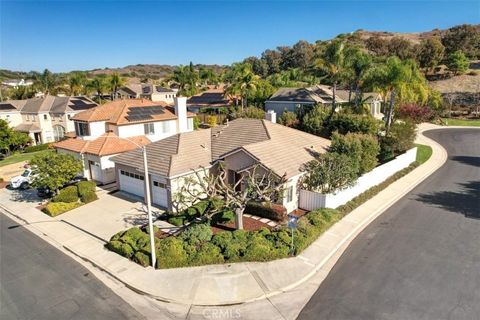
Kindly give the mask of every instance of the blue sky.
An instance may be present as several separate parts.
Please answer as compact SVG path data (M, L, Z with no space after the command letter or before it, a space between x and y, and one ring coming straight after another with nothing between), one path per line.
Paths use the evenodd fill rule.
M358 29L406 32L427 31L436 28L445 28L464 23L480 23L480 1L285 1L209 1L161 1L8 1L0 0L0 68L27 71L49 69L57 72L73 70L123 66L143 63L172 64L205 63L229 64L252 55L260 55L265 49L283 45L291 45L301 39L311 41L328 39L340 33L350 32Z

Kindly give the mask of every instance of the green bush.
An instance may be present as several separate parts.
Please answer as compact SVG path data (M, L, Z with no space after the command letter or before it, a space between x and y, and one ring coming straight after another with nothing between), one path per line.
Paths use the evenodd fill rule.
M150 253L147 254L147 253L140 251L136 251L133 257L135 262L136 262L145 267L150 266L151 264Z
M200 201L193 206L191 207L194 208L196 210L196 214L200 215L200 216L204 214L209 206L210 205L210 201L208 200L204 200Z
M167 219L167 221L171 224L177 226L182 226L184 223L184 216L172 216Z
M213 235L211 227L207 224L193 224L188 227L185 231L183 231L179 237L181 239L192 245L197 245L204 242L210 241Z
M95 182L91 181L81 181L77 183L78 193L79 196L81 197L86 194L89 193L95 193L96 189L96 185Z
M286 208L280 205L268 203L263 203L251 201L247 205L244 212L248 214L254 215L260 217L269 219L275 221L284 221L287 215Z
M399 154L404 152L414 147L414 141L416 137L416 124L411 121L397 121L392 124L390 129L389 136L392 138L393 142L392 146L395 154Z
M224 257L221 252L220 248L211 243L205 243L201 245L201 246L191 257L189 261L189 265L194 266L224 263Z
M71 202L67 203L63 202L51 202L47 204L47 205L43 210L44 212L53 217L54 217L61 214L76 208L82 205L81 203L75 202Z
M29 146L24 149L24 153L28 153L40 151L45 150L49 148L49 144L47 143L43 144L42 144L31 146Z
M75 186L68 186L67 188L61 189L57 195L53 197L52 201L55 202L62 202L69 203L78 202L79 199L78 194L77 187Z
M373 135L357 133L349 133L345 135L341 135L336 132L332 134L332 143L329 151L347 155L352 158L352 162L354 165L358 165L358 175L371 171L378 163L377 157L380 151L380 147L377 138Z
M374 117L369 114L365 115L352 114L344 113L336 113L330 120L326 126L327 130L330 134L337 131L341 134L354 133L360 133L373 135L377 134L379 127L379 122Z
M212 216L212 220L211 223L212 225L226 223L233 222L235 218L235 213L231 210L227 209L227 210L222 211Z
M188 262L188 257L183 245L183 241L174 237L169 237L159 242L160 243L157 255L157 268L171 268L182 267L187 266Z
M89 193L85 193L82 195L80 197L81 202L85 203L89 203L98 199L98 197L96 193L94 192L87 192Z

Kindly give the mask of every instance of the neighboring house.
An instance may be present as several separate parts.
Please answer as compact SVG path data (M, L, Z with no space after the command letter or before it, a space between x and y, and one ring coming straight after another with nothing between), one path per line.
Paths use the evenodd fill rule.
M88 178L104 184L115 181L115 175L113 171L114 164L108 160L111 156L140 147L152 141L157 141L179 133L193 131L193 114L186 111L186 98L175 98L175 107L170 107L164 102L155 102L143 99L117 100L77 114L72 118L74 122L76 137L59 142L55 146L58 151L75 155L77 159L82 159L84 166L84 175Z
M302 110L302 112L307 112L313 108L316 104L331 105L333 100L333 93L330 87L322 85L317 85L307 88L279 88L265 103L265 111L273 110L279 117L286 111L295 112L298 110ZM336 94L336 102L339 104L347 102Z
M368 105L369 110L372 115L377 119L382 120L384 115L381 111L381 107L383 100L382 96L378 93L373 92L363 93L362 101L363 99L364 104ZM349 101L349 97L350 93L348 90L337 90L337 94L342 100ZM353 99L354 93L353 91L351 99Z
M238 119L221 126L192 132L177 134L168 138L152 143L146 146L150 179L151 200L154 204L175 211L173 200L187 177L196 177L195 171L202 175L204 167L210 173L215 174L218 164L223 163L228 173L228 182L232 184L255 165L268 169L280 177L285 175L287 181L284 186L285 191L282 203L289 213L298 208L299 179L304 173L301 169L304 164L314 158L314 154L325 152L330 144L329 140L265 120L253 119ZM142 153L139 149L110 158L116 164L115 171L117 178L117 187L121 190L142 197L144 196L144 177Z
M18 80L6 80L2 82L2 86L3 85L16 88L20 86L29 86L33 85L33 81L31 80L27 80L22 79Z
M117 91L116 98L119 99L135 99L139 98L148 99L155 102L164 102L168 104L173 104L175 98L177 94L177 90L173 89L166 88L161 86L150 84L131 84L121 88Z
M47 95L48 96L22 100L8 100L0 103L0 118L7 120L15 130L27 133L31 137L35 144L40 144L58 141L64 138L66 132L75 130L74 124L71 118L79 112L93 108L97 106L95 102L85 97L63 97Z
M210 88L205 91L195 95L188 98L187 103L188 110L195 113L199 113L206 109L214 109L231 106L232 100L225 97L224 88L221 86L217 88Z

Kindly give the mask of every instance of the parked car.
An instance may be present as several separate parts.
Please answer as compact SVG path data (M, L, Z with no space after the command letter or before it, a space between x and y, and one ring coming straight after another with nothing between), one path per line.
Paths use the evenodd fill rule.
M20 175L12 178L11 180L10 187L14 189L20 189L24 190L29 188L30 186L32 176L32 171L31 169L27 169Z
M37 195L42 198L49 198L53 196L54 195L54 191L51 190L47 187L41 187L37 188ZM73 185L81 181L87 181L87 178L86 178L82 176L76 176L71 180L63 185L60 189Z

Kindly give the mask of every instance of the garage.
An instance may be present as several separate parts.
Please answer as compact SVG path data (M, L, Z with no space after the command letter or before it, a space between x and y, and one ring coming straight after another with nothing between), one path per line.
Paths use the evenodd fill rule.
M152 202L157 205L165 208L169 207L168 206L167 187L166 184L157 180L153 179L152 182Z
M119 178L120 190L139 196L143 198L144 196L144 176L142 175L124 170L119 170Z

